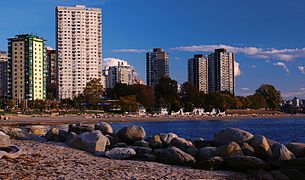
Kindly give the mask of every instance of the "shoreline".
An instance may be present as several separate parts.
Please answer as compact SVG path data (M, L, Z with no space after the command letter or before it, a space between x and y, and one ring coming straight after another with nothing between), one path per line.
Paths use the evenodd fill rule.
M144 122L150 122L183 121L225 121L244 120L267 119L293 118L305 118L305 114L298 114L294 115L286 114L280 115L257 115L255 116L251 115L217 116L168 116L150 117L144 116L146 117L134 116L136 117L124 116L113 116L107 117L93 118L93 115L89 116L90 115L76 115L54 116L34 116L36 117L25 115L20 115L10 116L10 119L6 120L0 119L0 125L10 126L19 125L53 125L74 124L78 123L89 124L93 124L98 122L117 123L121 123Z

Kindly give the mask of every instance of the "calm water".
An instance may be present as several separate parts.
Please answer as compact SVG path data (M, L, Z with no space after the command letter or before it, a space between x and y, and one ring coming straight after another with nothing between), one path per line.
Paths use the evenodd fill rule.
M229 127L242 129L258 135L263 135L271 139L278 141L282 143L295 142L301 142L305 143L305 118L282 118L280 119L266 119L244 120L236 120L224 121L216 120L194 121L177 121L155 122L145 122L123 123L113 123L111 124L115 131L116 131L123 127L133 125L139 125L143 127L148 135L152 135L162 133L174 132L180 137L188 138L188 139L192 138L201 137L205 139L212 139L215 132L216 132L224 128L229 128Z

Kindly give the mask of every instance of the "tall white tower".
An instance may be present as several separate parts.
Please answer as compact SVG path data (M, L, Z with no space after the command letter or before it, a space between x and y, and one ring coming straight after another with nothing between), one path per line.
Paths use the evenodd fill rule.
M56 9L56 33L57 55L57 80L58 95L59 99L66 99L75 97L82 93L85 87L87 82L94 78L98 78L102 79L102 10L98 8L87 8L84 6L77 5L74 7L68 7L58 6Z

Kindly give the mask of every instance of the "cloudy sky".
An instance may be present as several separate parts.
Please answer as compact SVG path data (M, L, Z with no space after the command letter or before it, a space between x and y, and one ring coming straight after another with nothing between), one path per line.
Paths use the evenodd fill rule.
M170 75L180 83L187 81L187 59L192 57L194 53L202 53L207 54L216 48L223 47L236 53L236 64L239 68L236 74L236 91L238 95L246 95L254 92L261 83L269 83L275 85L286 99L295 96L305 98L305 19L305 0L295 0L291 1L283 0L258 0L254 1L236 0L154 0L73 0L0 0L0 20L1 24L0 37L0 50L7 50L7 38L19 33L33 33L46 38L48 46L55 47L55 7L59 5L73 6L77 4L82 4L103 9L103 58L125 60L135 67L141 78L145 80L145 53L155 47L161 47L170 53Z

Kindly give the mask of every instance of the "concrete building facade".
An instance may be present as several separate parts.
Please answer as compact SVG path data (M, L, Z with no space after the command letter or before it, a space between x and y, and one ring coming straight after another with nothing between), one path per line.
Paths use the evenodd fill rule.
M5 97L7 93L7 68L8 56L7 52L3 51L0 51L0 96Z
M66 7L58 6L56 9L56 28L57 62L57 73L58 95L59 99L63 99L74 98L83 92L87 82L94 78L102 79L102 10L98 8L87 8L84 6L77 5L74 7Z
M188 81L194 85L198 90L203 92L207 94L208 92L208 59L202 54L197 54L193 56L195 57L188 60Z
M22 100L42 100L46 98L46 61L45 40L37 36L28 34L15 35L17 37L8 39L8 65L7 92L7 96L9 99Z
M147 85L149 86L156 87L158 84L160 79L164 76L169 76L169 62L168 53L164 51L160 48L155 48L154 47L153 52L148 52L146 55L146 65L147 81Z

